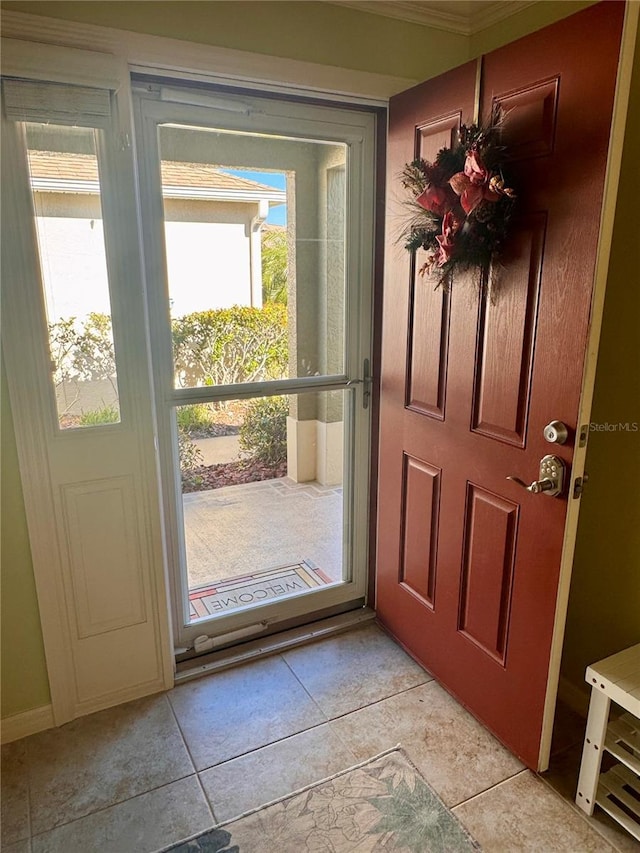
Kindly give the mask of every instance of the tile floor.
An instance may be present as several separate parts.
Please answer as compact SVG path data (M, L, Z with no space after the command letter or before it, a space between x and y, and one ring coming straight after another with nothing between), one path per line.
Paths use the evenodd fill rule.
M571 851L631 851L640 846L601 819L587 819L571 805L576 739L564 736L564 748L548 777L558 790L528 771L374 624L180 686L168 694L142 699L2 747L2 850L6 853L142 853L155 850L340 771L399 742L433 787L486 851Z

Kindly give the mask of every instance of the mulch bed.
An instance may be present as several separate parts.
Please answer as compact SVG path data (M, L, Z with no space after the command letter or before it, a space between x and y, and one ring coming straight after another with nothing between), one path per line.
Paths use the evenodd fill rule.
M237 485L260 481L285 477L287 473L286 460L274 466L250 459L206 466L201 466L189 472L182 482L182 493L189 493L197 492L219 488L224 486Z

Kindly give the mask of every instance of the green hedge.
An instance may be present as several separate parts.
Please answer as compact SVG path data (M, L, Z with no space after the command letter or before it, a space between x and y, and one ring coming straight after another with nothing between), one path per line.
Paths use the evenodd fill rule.
M284 304L268 303L263 308L241 307L194 312L172 321L172 335L175 367L178 384L183 387L242 383L280 378L286 376L288 364L287 308ZM106 314L92 313L82 323L72 316L49 325L51 356L56 368L55 379L56 385L66 381L90 381L100 379L112 379L115 375L115 360L110 318Z
M178 384L182 387L244 383L280 378L286 375L288 363L288 345L286 305L271 303L262 308L236 307L191 313L172 321L174 360Z

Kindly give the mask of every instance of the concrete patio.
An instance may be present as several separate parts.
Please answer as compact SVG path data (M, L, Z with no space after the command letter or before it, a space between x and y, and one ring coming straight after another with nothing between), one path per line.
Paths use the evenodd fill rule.
M298 483L287 477L187 494L183 498L189 589L283 565L308 561L319 567L334 581L342 580L342 488L314 483Z

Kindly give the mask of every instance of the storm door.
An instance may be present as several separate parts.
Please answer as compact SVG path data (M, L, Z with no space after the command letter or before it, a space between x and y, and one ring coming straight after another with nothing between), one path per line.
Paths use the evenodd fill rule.
M141 86L135 97L145 259L175 635L177 646L207 650L218 643L274 630L281 622L361 606L365 600L367 564L369 437L369 370L371 321L373 190L374 116L363 112L250 97Z

